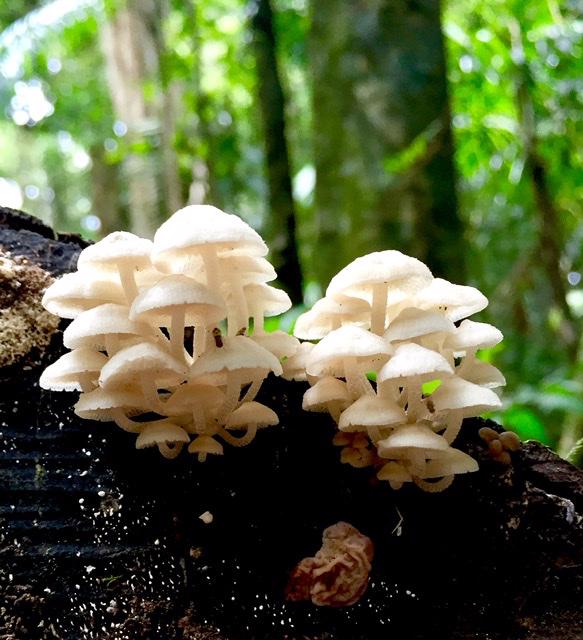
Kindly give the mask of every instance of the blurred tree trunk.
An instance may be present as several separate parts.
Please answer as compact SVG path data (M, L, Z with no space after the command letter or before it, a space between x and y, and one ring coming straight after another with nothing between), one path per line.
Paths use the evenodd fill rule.
M461 282L464 278L462 223L458 217L443 39L440 26L440 6L435 0L362 0L348 3L341 0L330 0L324 3L312 2L311 60L314 88L313 92L316 174L315 210L317 233L314 255L313 274L324 286L337 270L357 256L371 251L394 248L410 252L426 262L439 275Z
M124 168L128 187L130 224L131 230L141 236L151 237L159 223L158 180L155 161L148 150L151 136L158 131L157 107L154 101L147 99L144 90L146 84L156 78L159 71L159 60L158 51L152 29L152 20L156 12L156 6L153 0L127 0L103 25L101 32L101 43L106 62L106 69L110 93L116 117L127 125L127 144L131 147L124 161Z
M90 148L91 168L92 202L94 215L98 216L101 222L100 235L104 236L119 229L127 228L128 221L121 205L119 175L119 165L108 163L105 157L105 151L102 144L96 144Z
M269 210L265 226L265 236L271 250L271 259L278 271L278 278L295 303L302 302L302 277L296 242L296 220L293 196L289 156L285 132L285 99L278 69L273 13L270 0L254 0L253 12L251 22L256 60L259 106L263 121L266 158L266 167L269 191Z

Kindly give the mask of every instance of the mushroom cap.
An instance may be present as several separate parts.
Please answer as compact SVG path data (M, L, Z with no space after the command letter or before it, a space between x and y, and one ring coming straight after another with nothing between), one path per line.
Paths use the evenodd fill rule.
M277 276L275 269L268 260L262 257L246 255L239 255L235 253L227 253L219 255L220 259L221 271L228 274L228 280L236 280L244 284L253 283L263 283L275 280ZM201 266L201 276L203 270Z
M469 349L480 349L493 347L502 341L503 335L497 328L489 324L468 320L464 320L452 335L448 336L444 344L445 348L451 349L456 353L462 353Z
M58 360L47 367L40 376L39 382L40 388L58 391L80 391L81 387L79 379L80 374L89 373L94 373L97 380L98 373L107 361L107 357L101 353L87 348L80 348L64 354Z
M103 348L105 343L104 335L118 335L122 334L146 337L156 335L156 331L147 324L129 320L129 310L127 306L111 303L107 303L83 312L75 318L65 330L63 334L63 342L66 347L72 349L83 347L93 347L97 349Z
M223 455L224 451L222 444L215 440L212 436L206 435L198 435L190 444L188 448L188 453L204 453L214 455Z
M363 427L382 426L389 426L406 422L407 418L405 411L395 402L387 398L366 395L359 398L341 414L338 427L342 431L362 431Z
M450 475L454 475L477 471L479 467L477 461L469 455L457 449L451 447L443 451L427 462L424 471L422 475L423 479L440 477Z
M451 320L455 322L483 310L488 304L488 299L475 287L454 284L441 278L435 278L415 296L414 305L421 309L432 309L441 311Z
M145 269L151 265L150 255L153 247L152 240L141 238L131 233L123 231L116 231L108 235L98 242L86 248L80 253L77 265L79 270L93 269L97 267L104 271L116 271L119 264L126 264L138 269Z
M331 374L343 368L343 359L352 357L374 361L378 364L387 360L393 349L382 338L364 329L350 325L346 325L329 333L314 347L309 356L306 365L307 374L317 376Z
M414 378L424 381L450 376L454 373L452 368L445 358L437 352L413 343L406 343L398 346L390 360L382 367L377 376L377 382L383 382L389 380L402 380Z
M55 281L45 292L42 299L42 305L51 313L63 318L75 318L82 312L108 302L124 304L126 300L124 292L120 284L114 281L103 279L99 280L91 277L91 271L66 273Z
M388 329L385 332L383 338L389 342L408 340L436 333L449 334L454 332L456 328L452 321L439 312L418 309L413 307L410 307L400 312L398 316L390 322Z
M394 302L399 298L428 284L433 278L431 272L425 264L415 258L405 255L397 250L388 250L369 254L358 258L344 268L332 278L326 292L326 296L341 294L362 298L368 301L372 300L372 286L376 284L388 284L390 288L390 302Z
M426 457L432 457L437 453L449 449L449 445L444 437L433 432L429 426L419 423L414 423L398 427L388 438L377 442L378 454L381 458L398 459L406 458L411 451L422 451L426 453Z
M143 289L133 302L129 314L130 319L151 323L156 326L168 327L171 323L170 317L173 310L180 308L185 312L185 321L187 325L203 318L206 324L215 324L226 317L227 312L221 296L204 285L187 276L181 275L167 275L149 288Z
M338 319L368 328L370 321L371 308L367 302L358 298L338 294L333 297L326 297L318 300L310 310L300 315L295 322L294 333L298 338L309 340L319 340L332 330Z
M223 338L223 346L212 351L204 354L195 361L191 368L191 379L211 373L240 370L247 370L251 372L261 371L266 375L270 370L276 375L281 375L282 369L280 362L273 354L257 344L251 339L244 336L235 336Z
M225 398L225 394L215 386L190 382L179 387L166 402L164 406L165 411L165 415L172 416L183 415L191 412L194 407L202 407L205 412L211 412L219 409L222 405Z
M435 411L461 410L464 417L469 417L478 415L483 412L501 407L502 404L498 396L490 389L482 387L456 376L444 380L440 386L431 396L432 401Z
M493 365L474 358L472 362L465 366L463 371L455 371L458 376L474 384L488 388L497 388L506 384L505 376Z
M381 480L392 481L398 483L412 482L412 476L401 463L391 461L383 465L384 466L377 472L377 478Z
M300 344L294 355L283 361L283 372L282 376L287 380L306 381L307 377L306 370L306 364L309 356L315 345L308 342L300 343Z
M276 413L269 407L254 401L244 403L232 412L228 417L225 426L228 429L243 429L252 425L259 427L265 427L279 424L279 419Z
M112 419L111 414L111 409L118 408L123 409L125 413L132 415L133 414L147 412L149 408L141 393L135 390L130 390L116 389L107 391L101 388L98 388L90 392L81 394L79 401L75 404L74 409L75 414L84 419L91 419L97 421L109 421Z
M212 246L219 254L228 252L258 256L265 256L269 250L259 235L250 226L237 216L226 213L215 207L208 205L190 205L179 210L160 226L155 234L152 258L155 265L164 272L170 271L180 262L187 262L190 256L197 253L197 247Z
M251 311L257 306L261 307L263 316L271 316L283 313L291 308L292 303L287 293L280 289L261 283L252 283L245 285L243 290Z
M255 334L251 336L252 340L264 348L269 351L279 359L292 357L298 351L300 344L297 338L283 331L278 330L273 332L261 334Z
M309 389L304 393L302 404L302 409L307 411L322 412L327 412L327 404L331 402L339 402L345 406L347 406L351 403L352 399L347 387L346 383L330 375L319 380Z
M113 355L102 370L99 382L100 386L107 390L136 384L138 380L150 378L161 386L181 383L187 376L187 368L159 346L148 342L143 342L122 349Z
M189 442L190 438L188 434L184 429L169 421L165 420L162 420L147 424L138 436L136 442L136 448L140 449L164 443Z

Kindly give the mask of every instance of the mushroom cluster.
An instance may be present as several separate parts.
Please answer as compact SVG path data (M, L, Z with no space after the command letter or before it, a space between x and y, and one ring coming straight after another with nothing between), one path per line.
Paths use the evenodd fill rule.
M505 384L504 376L492 365L476 358L477 351L499 344L502 333L492 325L466 319L487 306L488 300L476 289L435 278L422 262L392 249L359 257L333 277L323 298L297 320L294 332L297 338L307 340L284 367L294 379L301 379L302 365L311 387L304 395L303 409L330 413L340 429L332 441L341 448L341 461L356 467L375 467L379 479L388 481L394 490L410 481L429 493L441 491L450 485L455 475L478 470L477 462L467 454L451 446L460 430L463 419L500 407L500 400L492 389Z
M64 345L71 350L44 371L40 380L41 388L82 392L74 410L82 418L116 422L122 429L137 434L136 448L156 446L164 457L175 458L185 445L203 462L209 454L223 454L222 440L238 448L252 442L258 429L279 423L274 411L254 399L268 374L282 375L281 359L294 357L300 341L284 332L264 333L264 317L279 314L292 307L288 294L267 284L277 275L265 256L268 250L260 236L241 219L208 205L183 207L159 227L152 242L126 232L115 232L80 253L77 272L63 276L47 289L42 303L49 312L72 321L63 333Z

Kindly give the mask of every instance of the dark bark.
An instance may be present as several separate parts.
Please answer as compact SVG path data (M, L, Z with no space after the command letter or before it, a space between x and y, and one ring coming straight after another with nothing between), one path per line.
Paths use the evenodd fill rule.
M463 253L459 248L462 237L462 224L458 215L442 33L440 27L439 3L432 0L413 2L389 0L348 3L339 0L312 3L311 59L314 85L313 91L315 150L317 177L315 199L317 234L316 251L312 271L323 285L347 262L367 252L391 248L404 250L424 260L437 275L460 281L464 279Z
M263 122L269 195L269 210L264 234L271 249L271 259L278 271L278 279L295 303L302 302L302 275L298 254L296 234L296 216L293 196L290 163L285 131L285 99L277 63L277 47L274 26L274 18L270 0L254 0L253 14L251 21L255 49L259 106Z
M302 384L269 379L259 399L277 408L281 425L261 432L255 442L245 450L226 449L225 456L200 464L185 455L168 462L152 451L135 451L134 438L111 424L78 420L72 412L73 394L42 392L37 382L40 371L63 351L58 332L47 351L0 370L0 511L2 534L0 545L0 638L76 640L90 634L103 640L125 637L136 638L216 640L373 640L387 637L513 640L577 640L581 631L583 474L536 442L525 443L508 468L493 463L477 433L484 420L467 420L455 444L478 459L481 471L458 478L444 494L428 495L410 487L394 493L366 471L339 464L337 449L329 443L335 426L323 415L301 411ZM282 600L289 570L319 547L322 529L339 520L349 521L372 539L376 547L371 583L361 602L348 609L332 609ZM0 209L0 245L57 275L75 266L74 257L84 244L77 238L57 237L45 226L16 212ZM214 514L213 524L205 525L197 517L208 509Z

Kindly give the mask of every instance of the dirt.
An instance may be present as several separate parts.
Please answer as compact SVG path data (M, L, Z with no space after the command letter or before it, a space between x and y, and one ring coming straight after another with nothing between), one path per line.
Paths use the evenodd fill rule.
M17 363L0 370L0 640L66 639L245 640L371 640L390 637L513 640L572 640L583 637L583 529L583 474L535 441L524 444L509 467L493 462L477 432L485 424L499 431L499 425L474 418L465 422L458 446L478 459L480 471L457 479L444 494L430 495L408 486L396 493L365 470L342 466L331 441L335 426L322 414L307 414L300 408L305 385L269 378L258 399L278 410L281 426L264 430L246 450L227 449L224 457L200 464L186 454L171 462L152 451L136 451L133 437L113 425L79 420L72 413L75 394L42 392L37 383L41 369L62 353L59 334L24 367ZM284 591L292 567L319 547L323 529L343 519L374 540L375 554L370 584L363 598L352 607L337 609L284 601ZM57 238L51 230L16 213L0 210L0 245L49 273L58 274L72 268L82 243L78 238ZM208 509L215 518L206 525L198 517Z

